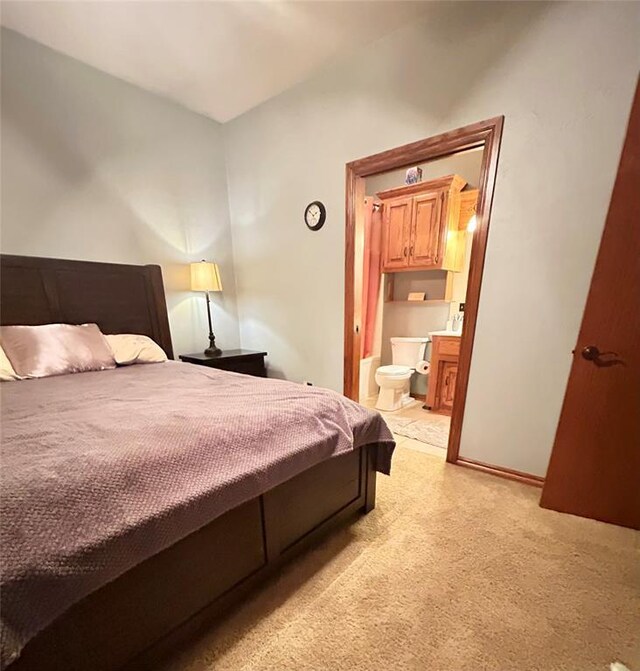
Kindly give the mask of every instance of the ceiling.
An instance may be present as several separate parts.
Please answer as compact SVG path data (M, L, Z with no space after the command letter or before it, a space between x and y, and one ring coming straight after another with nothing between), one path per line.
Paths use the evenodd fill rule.
M426 3L411 1L320 1L310 2L277 0L212 2L202 1L113 1L93 2L71 1L2 1L1 21L3 25L47 46L117 77L170 99L221 122L228 121L310 76L312 72L331 59L394 30L424 12Z

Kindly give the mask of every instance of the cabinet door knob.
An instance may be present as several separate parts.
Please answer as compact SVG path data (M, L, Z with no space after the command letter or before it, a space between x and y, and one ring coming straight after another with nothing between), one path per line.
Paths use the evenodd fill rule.
M407 256L407 252L408 250L407 246L404 247L403 256L405 257Z

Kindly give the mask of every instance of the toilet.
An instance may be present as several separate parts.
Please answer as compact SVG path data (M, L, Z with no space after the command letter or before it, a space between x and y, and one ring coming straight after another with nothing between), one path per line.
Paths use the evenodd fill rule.
M416 371L416 367L424 358L426 348L429 338L409 337L391 337L392 365L382 366L377 369L375 375L375 380L380 389L375 409L386 411L395 411L401 408L412 400L409 394L411 378Z

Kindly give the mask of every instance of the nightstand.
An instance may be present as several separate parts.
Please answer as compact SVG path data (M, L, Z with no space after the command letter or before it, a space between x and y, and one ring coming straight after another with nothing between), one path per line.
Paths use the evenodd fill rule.
M202 353L185 354L179 356L180 360L193 364L206 366L218 369L251 375L261 377L266 377L266 369L264 359L267 353L256 351L240 349L233 350L223 350L220 355L213 357L209 357Z

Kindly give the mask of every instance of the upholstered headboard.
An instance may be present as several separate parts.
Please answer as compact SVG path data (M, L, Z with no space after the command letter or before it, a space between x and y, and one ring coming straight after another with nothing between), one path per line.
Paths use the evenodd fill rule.
M174 358L161 270L157 265L130 265L7 255L0 255L0 325L35 325L49 323L96 323L105 334L132 333L147 335L161 346L169 358Z

